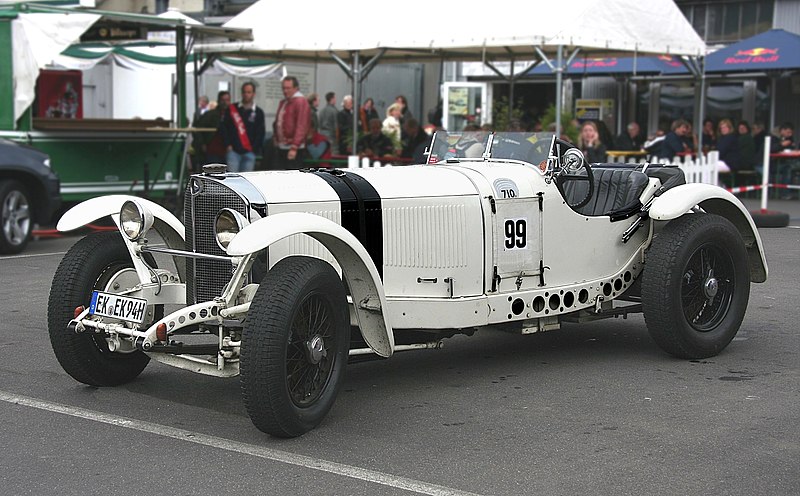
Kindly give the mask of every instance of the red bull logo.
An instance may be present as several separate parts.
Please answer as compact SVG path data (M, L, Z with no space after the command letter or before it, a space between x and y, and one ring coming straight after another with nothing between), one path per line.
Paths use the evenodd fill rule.
M747 50L741 50L737 52L735 56L748 56L753 57L767 55L777 55L779 49L759 48L755 48Z
M683 64L678 60L677 60L671 56L665 55L661 55L657 58L668 65L672 67L683 67Z
M779 56L777 48L765 48L760 47L750 49L737 51L735 55L727 58L724 64L769 63L773 63L778 61L780 56Z
M585 59L587 60L573 62L571 67L576 69L593 68L593 67L600 68L608 68L617 66L618 62L617 58L593 58L591 59Z

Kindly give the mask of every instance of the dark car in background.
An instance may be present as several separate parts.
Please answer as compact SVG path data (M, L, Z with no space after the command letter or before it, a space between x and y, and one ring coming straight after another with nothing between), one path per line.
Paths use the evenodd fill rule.
M54 215L61 206L60 187L59 177L50 169L50 160L48 155L29 147L8 140L0 139L0 254L11 254L21 252L30 240L34 224L46 224L52 221Z

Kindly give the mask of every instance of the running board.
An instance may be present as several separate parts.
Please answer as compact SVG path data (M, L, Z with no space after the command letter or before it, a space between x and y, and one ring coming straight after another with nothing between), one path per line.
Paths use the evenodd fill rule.
M636 304L626 305L609 309L603 309L599 312L588 311L584 310L580 311L577 315L571 314L562 317L562 322L579 323L589 322L604 319L621 317L626 320L629 314L642 313L642 304L638 303Z
M440 349L444 346L442 340L403 345L394 345L393 352L409 351L427 349ZM383 358L378 355L370 348L359 348L355 349L350 349L349 354L350 358L349 363L357 363L357 362Z

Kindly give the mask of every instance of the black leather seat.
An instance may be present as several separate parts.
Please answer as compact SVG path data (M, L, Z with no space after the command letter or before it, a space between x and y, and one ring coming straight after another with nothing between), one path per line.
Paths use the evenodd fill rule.
M686 184L685 175L678 167L660 164L650 164L645 171L648 177L658 178L661 182L661 188L656 194L657 196L669 189L675 186ZM642 166L637 166L637 170L641 170Z
M685 176L679 168L673 166L649 165L645 170L643 165L631 164L595 164L591 166L594 178L594 191L588 203L582 207L575 209L578 213L588 216L597 216L608 215L612 217L612 221L619 220L629 217L637 212L641 206L639 199L647 186L651 177L660 179L662 186L656 194L658 195L670 188L685 183ZM568 181L564 183L564 195L569 203L576 203L586 196L588 185L586 181Z

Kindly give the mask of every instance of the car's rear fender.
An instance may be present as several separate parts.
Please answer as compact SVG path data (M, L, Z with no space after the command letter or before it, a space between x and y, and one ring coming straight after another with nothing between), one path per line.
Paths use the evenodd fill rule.
M762 242L752 218L740 200L726 190L713 185L694 183L675 187L665 192L654 201L649 211L649 216L656 221L667 221L677 218L698 206L708 213L713 213L724 217L731 221L739 231L744 241L748 254L750 269L750 277L752 282L763 282L767 280L768 269Z
M338 224L323 217L311 214L294 212L270 215L247 226L232 239L227 251L230 256L241 256L257 252L289 236L300 234L308 235L318 241L327 248L341 267L351 293L358 322L365 341L374 352L383 357L389 357L393 353L394 345L392 330L385 311L387 303L382 283L375 264L362 244L349 232Z

